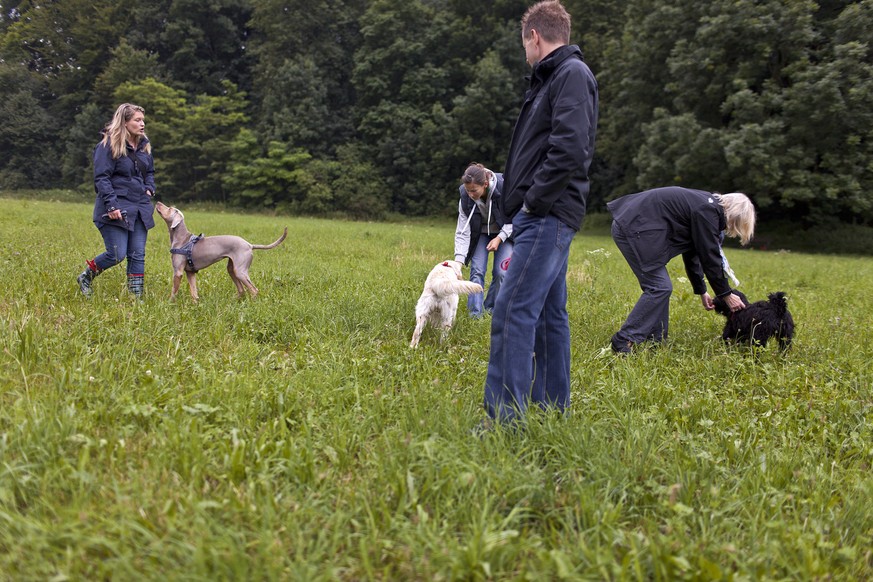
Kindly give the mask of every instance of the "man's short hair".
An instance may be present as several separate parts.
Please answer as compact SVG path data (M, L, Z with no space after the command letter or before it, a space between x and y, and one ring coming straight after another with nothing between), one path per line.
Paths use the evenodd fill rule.
M523 37L527 38L534 28L544 40L551 43L569 44L570 39L571 17L562 4L556 0L545 0L532 5L523 16L521 23Z

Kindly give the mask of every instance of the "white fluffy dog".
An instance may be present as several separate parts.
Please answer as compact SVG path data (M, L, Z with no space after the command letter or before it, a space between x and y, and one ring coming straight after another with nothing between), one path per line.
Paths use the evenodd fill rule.
M442 327L441 342L445 339L454 322L459 300L459 295L482 292L483 288L479 284L463 280L462 269L462 263L455 261L446 261L436 265L429 274L425 282L424 289L417 303L415 311L416 319L416 325L410 345L411 348L416 348L425 325L429 322L435 327Z

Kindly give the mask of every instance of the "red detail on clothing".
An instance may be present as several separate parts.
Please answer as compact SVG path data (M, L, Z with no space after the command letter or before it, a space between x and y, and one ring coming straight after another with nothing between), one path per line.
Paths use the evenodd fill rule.
M128 274L129 277L144 277L144 274Z
M512 257L511 256L506 259L500 263L500 269L504 271L507 271Z
M91 271L98 273L100 272L100 268L99 270L94 260L87 260L86 262Z
M447 261L443 263L442 266L447 267L449 267L448 261Z

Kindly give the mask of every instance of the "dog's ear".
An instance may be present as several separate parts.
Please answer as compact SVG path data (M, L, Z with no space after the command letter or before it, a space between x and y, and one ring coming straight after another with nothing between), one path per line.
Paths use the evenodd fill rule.
M184 219L182 212L177 209L175 209L175 214L172 222L170 228L176 228Z

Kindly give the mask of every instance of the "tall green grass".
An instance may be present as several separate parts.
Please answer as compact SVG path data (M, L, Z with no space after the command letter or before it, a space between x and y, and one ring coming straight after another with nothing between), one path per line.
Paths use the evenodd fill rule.
M185 212L190 231L240 235L255 243L269 243L288 225L288 239L276 250L257 252L251 274L262 295L242 302L219 264L198 274L201 302L193 305L184 287L175 303L168 302L171 274L167 231L161 223L149 235L145 301L136 303L126 292L123 264L98 277L90 302L77 295L75 276L102 247L87 204L3 199L0 247L0 579L344 580L567 579L689 580L870 579L873 575L873 385L871 330L873 319L873 259L731 249L730 260L751 299L784 289L798 328L792 351L726 349L720 340L721 318L702 309L675 261L670 343L620 359L602 351L639 294L632 274L604 231L582 232L573 243L568 281L573 348L572 407L566 415L534 414L524 433L495 432L479 439L469 433L482 417L482 385L487 364L489 322L469 319L463 308L446 344L429 328L416 352L408 348L415 302L432 265L452 255L452 223L365 224L199 211Z

